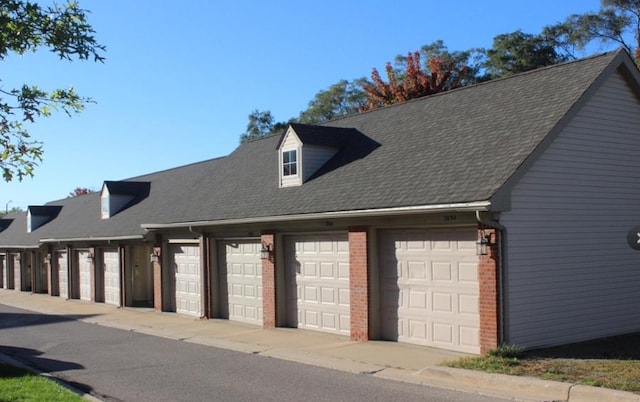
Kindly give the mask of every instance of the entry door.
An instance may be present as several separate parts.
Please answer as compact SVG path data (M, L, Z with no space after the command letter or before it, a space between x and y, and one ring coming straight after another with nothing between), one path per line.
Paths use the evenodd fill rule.
M103 250L102 255L102 264L104 271L104 291L105 303L113 305L120 306L121 294L120 263L119 253L117 249L109 249L107 250Z
M347 234L332 234L330 235L316 235L294 236L288 237L285 244L286 250L287 303L289 324L295 327L347 335L350 333L350 297L349 274L349 247Z
M58 278L59 292L59 296L63 298L69 298L68 287L68 274L67 253L63 251L62 252L58 251L55 255L56 266L58 270Z
M257 240L235 240L220 242L219 254L221 259L220 279L223 302L223 315L232 320L261 325L263 321L262 274L262 261L260 257L261 243Z
M175 307L177 313L185 314L195 316L201 316L202 311L201 306L202 304L201 299L200 248L198 244L186 244L182 245L172 244L169 248L169 260L172 273L173 272L175 284Z
M379 238L379 252L381 307L381 332L384 339L437 347L464 352L479 353L478 258L476 254L476 228L429 230L416 229L381 231Z
M131 264L131 278L132 298L133 306L141 306L149 307L153 306L153 277L152 268L150 260L151 248L144 246L132 247Z
M6 279L5 258L4 256L0 255L0 288L6 288L6 283L7 283Z

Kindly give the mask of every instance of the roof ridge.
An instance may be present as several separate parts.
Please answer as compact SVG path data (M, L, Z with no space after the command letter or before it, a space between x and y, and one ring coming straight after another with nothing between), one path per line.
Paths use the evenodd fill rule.
M397 107L411 103L415 103L436 97L449 95L454 93L494 83L521 77L542 71L566 66L572 64L584 62L594 59L611 55L616 56L621 52L625 52L624 48L622 47L614 51L605 52L578 59L571 60L542 67L508 76L498 78L476 83L469 85L445 91L439 92L435 94L423 96L418 98L411 99L401 103L397 103L387 106L350 115L340 117L320 123L322 125L326 125L329 123L357 116Z

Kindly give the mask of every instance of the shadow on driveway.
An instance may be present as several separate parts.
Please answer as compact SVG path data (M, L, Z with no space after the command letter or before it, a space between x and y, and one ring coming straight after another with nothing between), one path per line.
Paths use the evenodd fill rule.
M51 315L32 313L14 313L0 312L0 329L4 329L11 328L28 326L45 325L83 319L96 316L96 314L88 315Z
M606 338L597 340L529 351L525 354L529 357L554 358L597 359L636 360L640 360L640 332L631 334Z
M7 356L33 369L35 369L43 373L52 373L54 377L79 390L88 394L94 389L91 386L70 380L63 375L58 373L70 370L78 370L85 367L77 363L46 358L41 356L43 353L37 350L27 348L13 347L0 345L0 354ZM4 376L2 370L0 370L0 377ZM12 364L0 361L0 363L10 365Z

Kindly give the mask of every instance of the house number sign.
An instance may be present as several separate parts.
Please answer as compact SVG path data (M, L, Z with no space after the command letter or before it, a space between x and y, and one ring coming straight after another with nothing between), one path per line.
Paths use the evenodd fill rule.
M627 241L630 247L635 250L639 250L640 252L640 226L631 229L628 233L627 237Z

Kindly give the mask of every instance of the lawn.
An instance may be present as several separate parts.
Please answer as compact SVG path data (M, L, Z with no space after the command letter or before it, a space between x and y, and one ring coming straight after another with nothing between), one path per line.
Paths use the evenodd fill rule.
M5 402L38 402L42 401L53 402L80 402L85 400L56 383L41 376L35 375L23 369L4 364L0 364L0 401Z
M632 392L640 394L640 351L637 346L640 339L640 333L595 341L524 352L520 349L512 347L499 348L482 357L470 357L444 363L447 366L488 372L522 376L538 377L542 379L602 387Z

